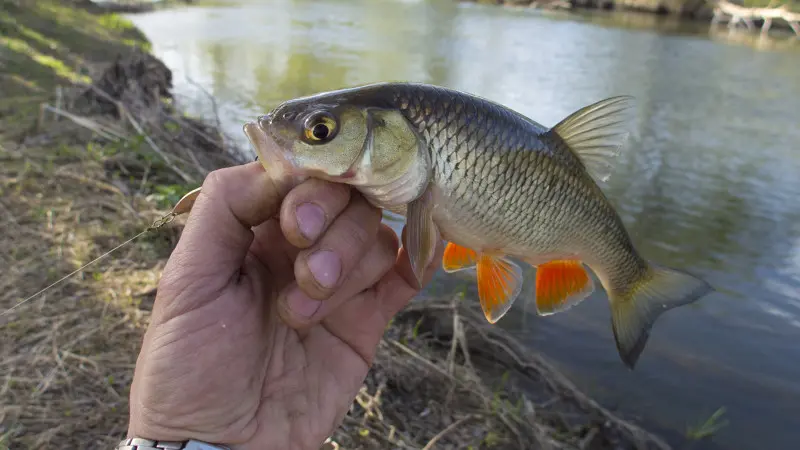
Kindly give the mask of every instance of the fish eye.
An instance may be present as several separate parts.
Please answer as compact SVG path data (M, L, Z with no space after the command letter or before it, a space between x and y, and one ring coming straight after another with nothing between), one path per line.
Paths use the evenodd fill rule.
M336 135L337 129L337 122L334 116L327 112L319 112L309 115L304 124L304 135L306 140L310 143L322 143L330 140Z

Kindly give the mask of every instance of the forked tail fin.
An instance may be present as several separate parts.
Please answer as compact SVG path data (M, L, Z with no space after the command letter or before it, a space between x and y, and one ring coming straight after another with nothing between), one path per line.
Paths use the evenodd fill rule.
M629 287L625 293L609 291L613 330L617 347L622 360L629 368L633 369L646 344L651 328L658 317L668 310L694 302L705 295L714 291L713 287L704 281L687 273L651 264L649 273L646 278Z

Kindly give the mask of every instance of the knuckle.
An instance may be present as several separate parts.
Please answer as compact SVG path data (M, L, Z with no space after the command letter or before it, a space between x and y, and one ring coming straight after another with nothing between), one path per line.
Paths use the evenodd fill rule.
M366 246L371 240L371 236L369 231L363 224L351 217L342 217L343 222L339 236L334 236L338 245L345 249L360 249ZM351 250L347 253L353 254L354 252Z
M377 241L381 244L381 249L389 256L393 259L400 247L400 243L396 233L388 225L384 225L379 228Z
M316 180L320 183L316 188L325 193L331 200L346 203L350 196L350 187L341 183L333 183L322 180Z
M382 217L381 210L368 202L362 195L358 195L354 200L358 214L364 217L365 223L369 224L372 229L377 229Z
M311 271L308 263L307 254L306 257L302 259L298 258L295 262L295 266L294 270L295 274L295 278L299 288L307 295L312 298L318 300L322 300L328 297L336 288L327 288L319 283Z
M209 173L206 177L202 185L202 192L209 193L215 193L219 192L223 188L225 184L224 177L224 169L218 169Z
M375 283L394 265L395 259L395 255L391 252L390 247L386 242L377 242L367 249L366 253L354 266L349 272L347 276L347 282L352 283L357 283L362 289Z
M349 201L349 195L346 189L339 187L331 190L320 191L315 197L308 196L314 198L314 202L318 204L326 213L330 217L335 217L342 213L342 211L346 209Z
M296 201L301 202L311 201L312 200L317 201L324 207L333 205L336 209L342 209L347 203L349 199L349 187L340 183L333 183L317 179L311 179L304 185L303 189L298 191Z

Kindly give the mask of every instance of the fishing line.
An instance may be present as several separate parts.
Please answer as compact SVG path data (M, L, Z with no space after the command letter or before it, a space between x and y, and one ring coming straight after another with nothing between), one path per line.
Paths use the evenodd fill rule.
M133 241L149 232L158 230L167 224L173 221L179 214L173 211L155 221L146 229L110 250L58 280L18 303L0 314L0 317L4 316L33 299L44 292L61 283L88 267Z

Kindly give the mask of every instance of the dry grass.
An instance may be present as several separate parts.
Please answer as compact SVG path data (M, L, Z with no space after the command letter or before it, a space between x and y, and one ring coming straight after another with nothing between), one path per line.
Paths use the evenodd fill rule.
M147 304L158 277L158 272L175 238L174 233L164 233L156 239L144 240L130 246L103 262L0 319L0 435L6 433L9 448L65 448L67 443L94 448L108 448L125 430L127 419L127 394L146 316ZM0 281L0 307L4 310L114 245L121 236L138 232L157 212L151 203L143 199L130 199L110 188L102 165L78 159L57 158L53 167L49 164L52 148L9 147L4 145L0 187L4 192L0 214L3 230L0 245L4 268ZM63 174L69 171L81 173L81 182Z
M335 440L345 448L374 449L382 448L447 449L511 448L520 449L668 449L666 443L642 429L617 417L577 390L574 385L538 355L527 350L499 327L488 325L475 302L465 302L454 299L418 299L395 318L380 345L375 365L343 425L335 435Z
M139 232L161 217L183 193L200 183L209 170L238 162L225 151L222 137L204 124L184 117L169 106L167 69L152 57L135 52L98 72L97 81L91 86L75 84L36 108L29 106L4 115L0 153L0 222L3 232L0 236L0 310L4 311L35 292ZM160 271L176 241L181 222L144 237L0 318L0 443L11 448L109 448L126 433L128 391L142 335L148 319Z

